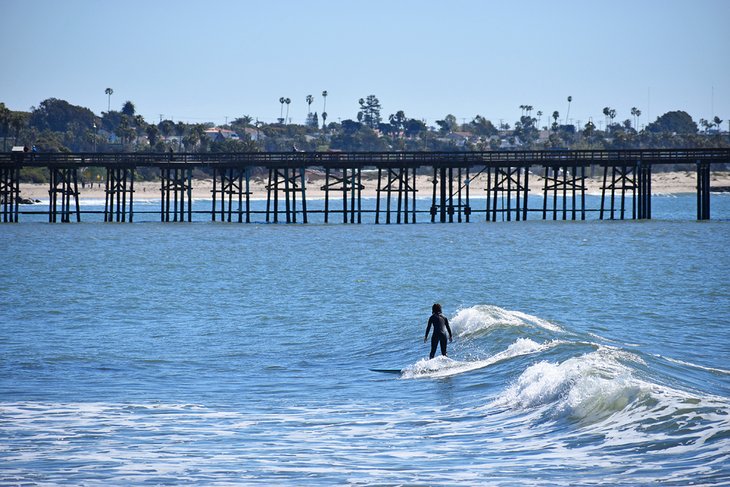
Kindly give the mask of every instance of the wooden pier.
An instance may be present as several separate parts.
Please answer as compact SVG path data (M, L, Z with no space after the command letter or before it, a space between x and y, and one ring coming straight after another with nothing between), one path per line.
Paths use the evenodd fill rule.
M79 172L90 167L106 170L104 222L133 222L136 213L134 203L136 170L144 168L156 169L160 193L159 222L192 222L194 214L205 214L208 220L243 223L308 223L312 214L319 213L323 222L362 223L364 213L376 224L406 224L424 221L447 223L470 222L476 214L483 214L485 222L541 220L586 220L587 212L597 212L599 220L652 219L652 169L666 165L694 166L697 176L697 220L710 220L711 171L730 164L730 149L661 149L653 150L430 152L375 152L207 153L157 154L153 153L0 153L0 223L17 223L24 212L19 206L21 169L28 167L48 169L49 178L48 222L81 221L84 210L79 199ZM208 173L214 182L208 210L193 209L193 173L197 170ZM324 192L323 208L307 207L307 174L315 171L323 176L324 182L319 189ZM586 173L596 168L602 176L600 206L589 208L586 202ZM363 204L365 174L375 190L375 203L366 210ZM254 172L266 179L265 194L254 195L250 187ZM266 198L265 210L253 208L253 197ZM429 176L429 187L417 187L417 174ZM540 207L530 207L529 194L542 196ZM540 174L543 184L530 186L530 178Z

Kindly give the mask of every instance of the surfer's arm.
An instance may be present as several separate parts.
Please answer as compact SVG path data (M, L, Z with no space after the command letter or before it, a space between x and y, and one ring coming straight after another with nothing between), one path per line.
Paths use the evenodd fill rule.
M449 341L453 341L452 332L447 318L445 318L445 324L449 334Z
M429 318L424 338L424 342L426 342L430 331L431 325L431 318Z

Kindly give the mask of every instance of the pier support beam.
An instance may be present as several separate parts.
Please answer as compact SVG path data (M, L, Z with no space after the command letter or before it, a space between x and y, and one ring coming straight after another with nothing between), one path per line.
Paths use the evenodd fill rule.
M2 166L0 169L0 207L1 205L0 221L4 223L17 223L18 221L20 190L19 188L20 170L19 166Z
M571 220L577 220L579 212L581 221L586 219L586 188L585 184L586 174L586 167L575 164L570 166L544 166L544 173L545 183L543 187L542 214L542 220L548 220L548 202L552 201L552 210L553 220L557 220L559 213L562 220L568 220L568 213ZM558 209L558 196L560 196L562 205ZM570 210L568 206L568 200L570 200Z
M324 222L329 223L329 213L342 213L343 223L350 223L362 223L362 191L364 187L362 184L362 169L359 167L343 168L339 169L326 167L325 172L325 183L321 188L325 193ZM342 205L340 210L332 210L330 206L330 192L342 193Z
M697 163L697 220L710 220L710 195L711 189L710 168L710 164L699 160Z
M305 172L304 166L300 167L286 168L269 168L269 181L266 187L267 191L266 223L273 219L274 224L279 222L279 215L281 211L279 207L279 196L281 192L285 202L285 212L286 223L297 223L297 201L296 194L301 192L301 205L302 219L303 223L307 223L306 187Z
M133 204L134 182L134 167L130 166L126 167L113 166L115 167L107 167L106 176L104 222L126 222L129 214L129 222L133 222Z
M49 195L50 199L49 204L49 222L56 223L60 217L60 221L65 223L70 222L71 216L71 203L75 204L74 205L77 223L81 221L80 216L80 210L78 194L78 177L76 168L57 166L49 166L50 184Z
M487 180L487 194L486 221L498 222L498 214L501 213L503 220L511 221L514 217L515 221L527 220L529 185L529 167L502 167L486 168ZM499 208L500 196L502 200L501 210Z
M416 168L384 168L378 167L378 180L376 192L376 207L375 224L380 223L380 212L385 211L385 224L391 224L391 211L396 213L396 223L409 223L409 215L411 223L416 223ZM383 210L381 203L383 193L385 193L385 209Z
M647 163L643 163L641 161L637 162L636 170L638 185L638 213L637 215L638 219L651 219L651 165Z
M455 215L458 222L464 221L469 222L471 213L470 200L470 184L469 167L433 167L433 186L432 203L430 211L431 217L431 222L435 222L438 214L438 221L442 223L448 222L453 223Z
M161 187L161 222L183 222L187 219L188 223L192 221L192 169L188 168L174 167L162 167L160 171Z
M604 213L610 211L610 219L615 219L615 212L618 211L621 220L625 220L626 206L626 198L627 192L630 192L632 200L632 218L636 219L637 202L636 193L637 189L636 174L636 166L623 164L619 166L606 164L604 170L600 211L600 219L604 220ZM607 193L610 189L610 210L606 210L606 204ZM620 192L620 210L615 208L619 190ZM608 178L609 168L611 173L611 181L608 183Z
M216 215L220 216L220 221L232 222L235 214L239 223L243 222L245 213L245 222L249 224L251 220L250 187L251 168L247 166L245 167L228 167L214 168L213 174L212 207L211 213L212 221L216 221ZM234 212L234 204L237 200L237 207ZM244 208L244 197L245 199L245 211Z

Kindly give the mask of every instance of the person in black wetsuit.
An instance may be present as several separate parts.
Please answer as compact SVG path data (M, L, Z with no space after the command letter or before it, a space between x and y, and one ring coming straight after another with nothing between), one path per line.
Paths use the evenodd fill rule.
M442 309L440 304L437 303L432 306L432 314L428 321L424 339L424 343L426 342L432 325L433 327L433 332L431 342L431 349L429 358L433 359L438 345L440 344L441 352L443 356L447 356L447 337L446 333L448 332L448 340L452 342L452 332L447 318L442 313Z

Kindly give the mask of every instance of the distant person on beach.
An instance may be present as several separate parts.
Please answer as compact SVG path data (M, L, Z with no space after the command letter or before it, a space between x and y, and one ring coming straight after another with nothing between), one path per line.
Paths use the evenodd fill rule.
M452 332L447 318L442 313L442 308L440 304L437 303L432 306L432 314L428 321L424 339L424 343L426 342L431 328L433 325L433 332L431 342L431 348L429 358L433 360L437 348L440 344L441 354L445 357L447 354L447 337L446 333L448 332L448 340L452 342Z

